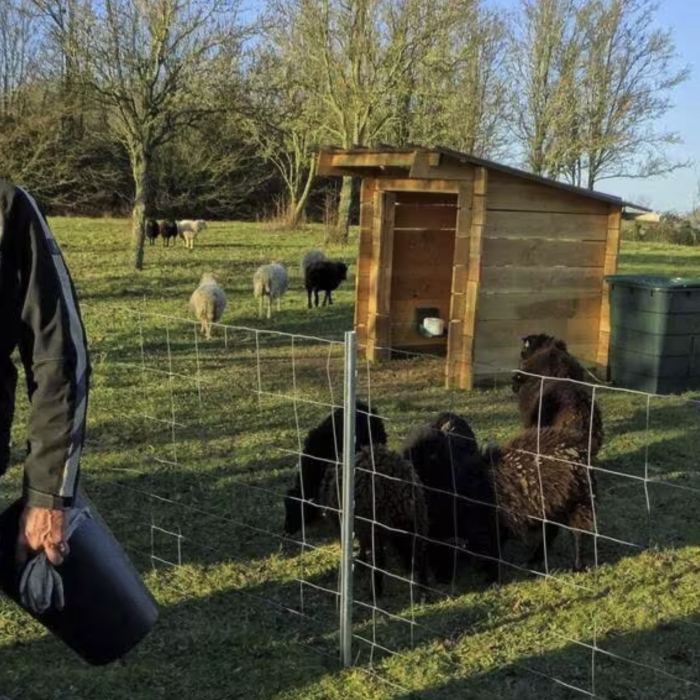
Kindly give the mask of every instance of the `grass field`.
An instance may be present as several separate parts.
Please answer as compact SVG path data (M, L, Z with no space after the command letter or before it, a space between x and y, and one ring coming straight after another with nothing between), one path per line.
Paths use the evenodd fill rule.
M142 572L161 606L161 617L153 633L123 661L106 668L91 668L10 603L0 600L0 693L21 700L147 700L178 697L206 700L229 698L292 700L416 698L534 700L597 697L613 700L689 700L700 697L700 543L698 406L691 395L663 398L600 390L607 440L600 456L597 568L585 574L570 574L571 540L564 532L549 558L549 575L536 576L509 565L524 562L522 548L506 548L501 586L487 587L478 573L465 573L453 588L436 586L423 601L411 605L411 585L403 578L390 579L386 597L374 606L362 571L356 577L355 634L356 667L343 672L338 665L337 541L328 531L308 531L305 546L282 539L283 492L292 482L302 436L342 395L342 338L353 322L353 279L338 290L332 308L307 310L298 265L302 252L322 246L322 231L314 227L293 234L273 232L260 225L216 223L197 240L196 249L147 247L145 271L131 271L127 221L58 219L51 222L78 286L94 367L83 484ZM465 392L442 389L443 361L408 357L360 370L359 393L376 401L395 447L411 427L438 410L452 408L468 415L481 441L501 441L518 431L516 408L509 387ZM623 242L619 271L700 277L700 251L693 248ZM187 300L203 271L213 271L228 293L229 306L212 342L201 342L187 316ZM257 264L281 259L291 271L291 289L270 321L258 319L250 281ZM19 490L21 469L13 469L3 485L4 502ZM353 240L349 246L332 248L329 253L352 262L356 253ZM13 443L15 461L22 461L21 419Z

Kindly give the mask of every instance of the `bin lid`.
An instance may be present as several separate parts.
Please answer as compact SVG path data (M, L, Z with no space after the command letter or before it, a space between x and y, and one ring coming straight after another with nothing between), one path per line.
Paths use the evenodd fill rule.
M661 290L692 289L696 288L700 289L700 278L696 277L681 277L638 275L630 275L614 274L616 275L606 275L605 280L610 283L626 286L651 288Z

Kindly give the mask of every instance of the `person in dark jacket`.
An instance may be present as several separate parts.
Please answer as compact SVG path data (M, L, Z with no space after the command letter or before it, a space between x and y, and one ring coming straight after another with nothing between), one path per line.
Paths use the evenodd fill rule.
M17 546L18 557L25 560L31 552L44 551L53 564L60 564L69 552L66 531L69 510L73 505L77 487L87 408L89 365L86 337L73 284L60 250L34 199L20 188L0 179L0 342L0 477L8 469L10 458L10 441L18 374L12 355L17 347L25 373L30 406L27 455L24 464L24 503Z

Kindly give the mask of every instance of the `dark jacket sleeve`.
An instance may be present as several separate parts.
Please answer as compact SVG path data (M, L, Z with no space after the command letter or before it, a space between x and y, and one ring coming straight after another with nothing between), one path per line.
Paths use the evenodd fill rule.
M86 419L89 366L86 338L73 285L60 250L47 224L30 195L17 188L12 197L3 235L12 237L10 244L16 251L20 306L19 343L20 356L25 369L30 403L28 446L24 475L24 492L28 505L55 508L70 507L76 492Z

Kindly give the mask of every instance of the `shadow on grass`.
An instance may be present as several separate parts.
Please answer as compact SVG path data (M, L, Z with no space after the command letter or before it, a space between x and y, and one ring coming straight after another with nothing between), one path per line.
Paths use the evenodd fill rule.
M597 650L593 651L592 639L585 640L579 645L570 644L559 650L526 656L517 662L487 673L477 673L467 678L455 678L429 688L394 695L395 700L406 698L417 700L472 698L483 700L575 700L582 697L599 697L608 700L657 700L664 698L678 700L695 700L700 693L700 654L697 643L700 617L694 616L687 619L674 620L647 631L612 635L597 641Z
M163 609L155 630L124 661L104 668L89 668L56 639L40 638L3 646L0 686L5 694L24 700L43 700L47 698L152 700L182 696L193 700L341 697L360 700L369 696L368 685L356 682L348 685L339 670L335 595L306 585L302 599L299 582L246 583L247 570L230 565L220 570L187 568L155 574L150 581ZM595 655L588 626L578 621L580 635L568 638L567 617L581 595L567 593L549 602L528 599L528 592L513 595L505 589L477 603L471 600L457 602L441 610L425 608L417 613L418 626L379 613L377 621L369 611L355 607L355 633L404 654L382 669L381 652L374 659L391 682L413 688L410 692L383 692L382 698L513 700L566 700L588 695L615 700L695 700L700 686L700 648L697 644L700 616L665 618L641 631L630 631L623 617L618 628L604 620L605 630L597 634ZM582 601L586 604L606 606L606 592ZM364 660L363 643L356 637L354 647ZM315 578L311 583L329 585L327 577ZM211 587L225 588L210 594Z

